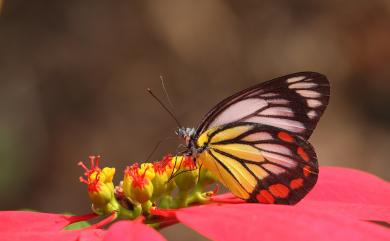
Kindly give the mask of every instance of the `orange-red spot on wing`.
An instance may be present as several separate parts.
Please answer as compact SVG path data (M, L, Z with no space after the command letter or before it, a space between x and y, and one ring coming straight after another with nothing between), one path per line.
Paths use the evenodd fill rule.
M307 176L305 177L309 176L310 172L311 174L311 170L310 166L306 166L303 168L303 172L304 176Z
M301 178L295 178L297 179L293 179L290 183L290 187L293 189L297 189L300 188L303 184L303 179Z
M292 136L285 132L282 131L278 133L278 138L284 141L289 142L293 142L294 140L294 138Z
M309 157L308 155L302 147L298 147L297 150L298 155L305 161L309 161Z
M282 198L286 198L288 196L289 192L289 188L282 184L276 184L269 186L269 191L275 196Z
M261 203L273 204L275 201L272 195L266 190L262 190L259 192L260 193L256 195L256 199Z

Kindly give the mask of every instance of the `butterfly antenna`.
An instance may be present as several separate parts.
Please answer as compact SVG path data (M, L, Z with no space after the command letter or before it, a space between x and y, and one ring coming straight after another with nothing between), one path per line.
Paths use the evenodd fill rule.
M167 111L170 116L174 119L179 128L183 127L182 126L176 117L170 109L165 106L163 102L154 94L150 88L147 88L147 90L155 100L157 100L159 104L163 107L163 109Z
M174 165L172 169L172 171L167 181L168 184L171 180L172 180L175 173L176 166L177 162L177 157L176 159L177 155L176 155L172 158L175 158Z
M173 104L169 96L165 83L165 81L162 75L160 75L161 83L164 93L169 104L172 110L172 113L174 109Z
M172 139L176 139L178 138L174 137L169 136L165 138L160 140L160 141L157 142L152 150L145 160L148 161L150 161L150 159L161 144L165 141Z
M198 175L197 186L199 183L201 175L201 171L203 163L199 166L198 173Z

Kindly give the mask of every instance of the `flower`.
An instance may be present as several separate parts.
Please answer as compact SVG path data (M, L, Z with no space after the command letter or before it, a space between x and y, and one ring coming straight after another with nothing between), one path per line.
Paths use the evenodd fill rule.
M125 196L136 202L141 204L145 203L150 200L153 194L153 187L152 180L155 175L153 170L150 165L144 164L139 167L138 163L136 163L131 166L126 168L124 178L123 185L123 189Z
M106 167L101 170L98 164L101 157L99 156L89 156L90 164L90 168L88 168L81 162L77 163L85 170L84 176L88 179L85 179L82 177L79 178L80 182L87 184L87 188L89 197L92 203L92 208L94 212L100 215L111 214L119 211L120 207L114 195L114 185L112 181L115 173L115 168L110 168Z
M390 240L390 230L379 223L390 223L390 183L368 173L345 168L327 167L321 167L318 182L314 189L300 202L295 206L260 204L248 204L236 198L229 193L212 197L214 203L176 209L151 208L151 214L165 223L158 228L180 222L212 240L299 240L303 241L320 240ZM58 231L71 222L89 219L97 215L73 216L27 212L0 212L0 234L3 240L31 239L38 240L113 240L165 240L160 234L146 225L141 223L142 219L138 219L131 221L119 221L110 226L107 230L99 229L103 223L82 230Z

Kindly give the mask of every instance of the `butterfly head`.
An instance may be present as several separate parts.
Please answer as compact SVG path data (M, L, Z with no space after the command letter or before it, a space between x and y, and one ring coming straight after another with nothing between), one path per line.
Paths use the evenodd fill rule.
M189 146L191 141L194 137L196 132L194 128L183 127L179 127L175 132L175 134L184 139L187 146Z

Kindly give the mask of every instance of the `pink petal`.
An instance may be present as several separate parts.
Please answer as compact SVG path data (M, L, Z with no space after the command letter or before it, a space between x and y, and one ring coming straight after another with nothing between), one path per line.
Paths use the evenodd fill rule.
M66 215L35 212L25 211L2 211L0 214L0 232L8 231L9 232L15 231L19 232L28 231L55 231L62 230L65 226L69 224L71 217Z
M42 231L20 232L5 232L1 233L1 241L27 241L25 240L43 241L98 241L102 240L106 231L101 230L92 229L90 230L84 230L62 231Z
M133 221L119 221L112 225L108 230L103 240L106 241L129 241L134 240L141 241L145 240L146 241L162 241L166 240L162 235L152 228L146 225L139 222Z
M81 231L77 240L78 241L98 241L103 240L104 237L107 231L99 229L89 229ZM79 230L75 230L76 232ZM55 241L57 241L56 239Z
M390 206L374 205L366 204L344 203L340 202L318 201L305 200L299 203L295 207L299 210L303 210L301 211L310 210L320 212L327 214L336 215L340 215L345 217L349 217L361 220L379 221L390 222Z
M390 207L390 183L383 180L371 174L365 172L352 169L335 167L321 167L318 181L316 185L303 201L310 200L325 201L336 202L379 205Z
M75 241L78 239L79 233L68 231L59 232L37 231L32 231L30 232L2 232L1 235L1 240L4 241L24 241L28 240L41 241L53 241L51 240L60 241Z
M390 234L389 230L379 225L357 220L339 215L333 215L323 212L319 212L310 208L298 208L294 206L277 205L245 204L232 205L214 205L200 206L182 209L177 211L176 215L179 220L186 225L207 237L213 240L292 240L311 241L346 240L350 241L361 240L390 240Z

